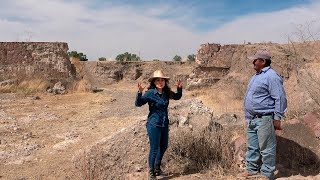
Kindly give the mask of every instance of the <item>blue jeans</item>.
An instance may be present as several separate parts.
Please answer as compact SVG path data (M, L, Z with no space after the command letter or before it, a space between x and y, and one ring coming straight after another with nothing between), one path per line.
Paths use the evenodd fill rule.
M146 125L149 138L150 148L148 162L149 160L149 168L150 170L154 170L155 168L155 164L160 165L164 154L168 146L168 126L166 127L161 127L153 125L149 123L146 124L148 125Z
M247 134L247 141L246 164L246 170L250 173L258 173L259 169L259 165L258 163L261 155L262 164L260 170L261 174L269 178L270 179L274 179L274 175L276 160L276 139L275 130L273 124L273 116L264 116L261 118L256 118L252 120L248 123Z

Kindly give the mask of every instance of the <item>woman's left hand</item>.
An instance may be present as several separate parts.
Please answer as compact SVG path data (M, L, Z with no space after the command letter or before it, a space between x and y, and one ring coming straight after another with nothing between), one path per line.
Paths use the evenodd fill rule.
M178 80L177 81L177 86L178 88L182 88L182 80L180 79Z

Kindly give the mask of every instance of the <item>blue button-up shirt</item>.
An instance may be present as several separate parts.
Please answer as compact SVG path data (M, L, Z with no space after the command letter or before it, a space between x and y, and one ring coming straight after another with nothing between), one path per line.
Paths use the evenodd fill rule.
M138 92L136 98L135 105L139 107L147 103L148 103L149 107L148 122L156 126L165 127L167 127L169 123L168 114L168 109L170 96L168 93L164 92L161 94L159 94L156 88L154 89L150 89L143 94ZM182 96L182 88L177 88L177 92L176 93L172 92L172 96L171 98L175 100L179 100Z
M253 76L250 82L244 99L244 103L245 117L247 121L253 119L255 115L261 115L273 113L275 120L281 120L284 118L287 107L287 103L286 94L283 85L283 78L279 75L269 66L264 68L258 73Z

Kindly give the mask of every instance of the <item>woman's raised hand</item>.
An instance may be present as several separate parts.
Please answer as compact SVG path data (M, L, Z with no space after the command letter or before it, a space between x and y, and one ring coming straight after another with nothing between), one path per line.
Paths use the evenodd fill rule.
M140 93L142 93L146 86L147 85L142 85L142 83L140 82L138 82L138 89Z
M182 88L182 80L180 79L177 80L177 85L176 85L178 88Z

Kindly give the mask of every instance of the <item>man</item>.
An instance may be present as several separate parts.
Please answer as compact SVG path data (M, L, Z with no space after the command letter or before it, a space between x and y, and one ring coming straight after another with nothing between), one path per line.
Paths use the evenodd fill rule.
M282 130L281 123L285 115L287 108L287 103L286 94L283 85L283 78L275 72L270 66L271 62L271 57L268 51L264 49L260 49L249 59L253 60L254 69L256 70L256 74L252 78L249 84L244 100L245 117L248 124L247 131L246 172L241 176L247 178L257 176L261 176L266 179L274 179L274 174L276 162L276 137L275 130ZM262 165L259 162L261 156ZM258 174L260 170L261 175Z

